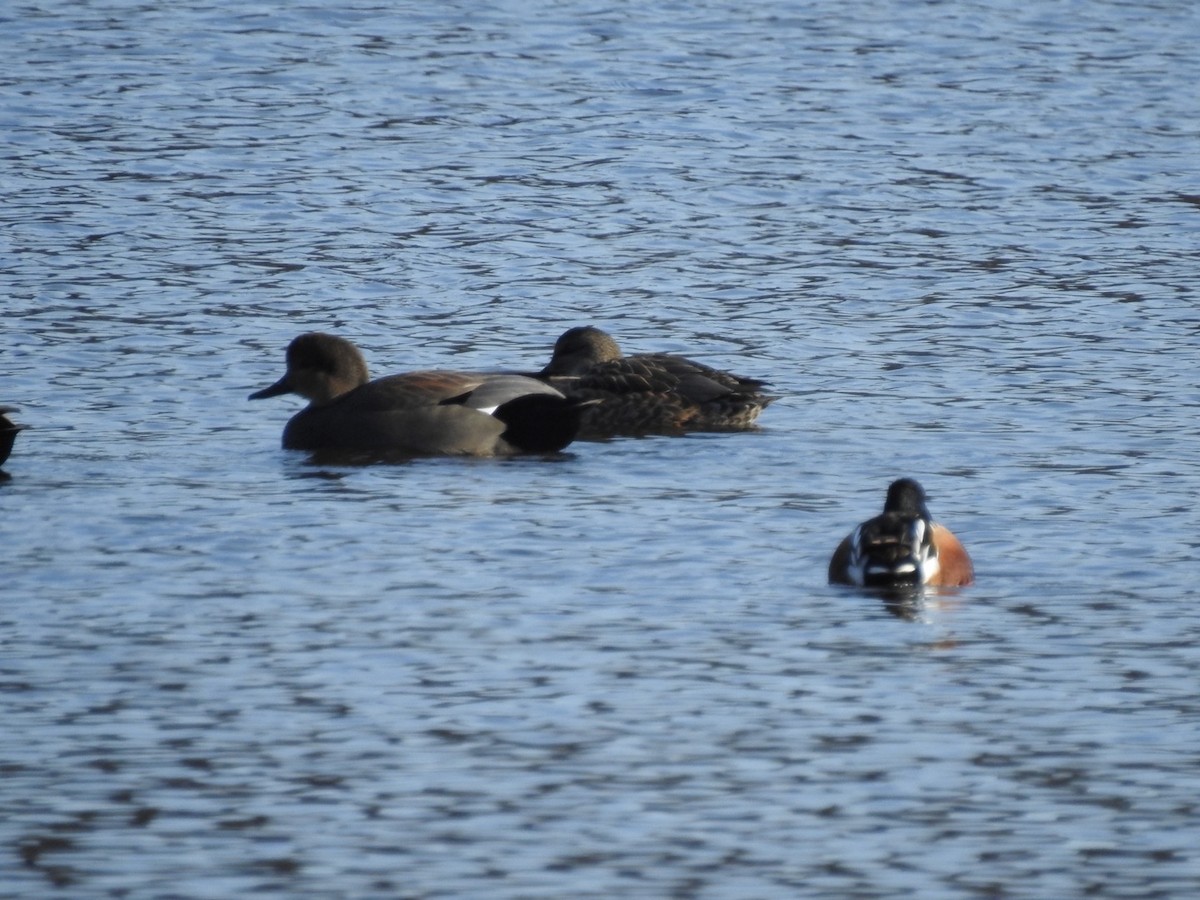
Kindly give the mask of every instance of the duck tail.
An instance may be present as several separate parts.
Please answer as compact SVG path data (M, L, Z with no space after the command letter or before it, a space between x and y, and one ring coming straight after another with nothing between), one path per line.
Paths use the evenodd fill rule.
M586 409L601 402L597 400L580 400L544 393L531 393L510 400L497 407L493 415L507 426L501 437L519 451L526 453L553 453L564 449L576 438Z

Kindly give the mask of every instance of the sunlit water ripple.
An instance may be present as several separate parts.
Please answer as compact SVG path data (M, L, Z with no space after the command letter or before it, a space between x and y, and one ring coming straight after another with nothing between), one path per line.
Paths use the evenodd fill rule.
M139 4L113 0L7 9L0 123L5 340L0 398L26 424L0 484L6 589L0 616L0 860L5 896L704 897L1183 897L1200 889L1196 586L1197 511L1197 146L1200 10L1185 4L737 4L596 5L566 1L378 6ZM630 351L671 350L773 382L760 433L580 443L553 460L436 460L358 468L319 467L277 448L294 400L244 401L280 374L285 343L303 329L335 330L362 345L376 374L425 367L540 368L560 331L578 323L609 328ZM828 553L899 473L917 477L976 558L978 585L901 610L824 583Z

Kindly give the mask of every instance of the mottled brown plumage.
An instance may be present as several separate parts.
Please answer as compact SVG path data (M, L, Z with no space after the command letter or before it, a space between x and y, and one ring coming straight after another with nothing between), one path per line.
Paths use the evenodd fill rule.
M585 411L579 437L595 439L620 435L675 434L691 431L738 431L752 429L760 413L774 398L761 392L766 382L736 375L672 354L644 354L623 357L614 338L593 326L568 329L556 342L552 359L539 375L571 398L602 401Z

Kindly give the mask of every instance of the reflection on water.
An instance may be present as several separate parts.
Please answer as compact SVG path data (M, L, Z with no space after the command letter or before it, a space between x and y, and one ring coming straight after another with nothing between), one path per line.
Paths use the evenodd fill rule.
M697 4L605 10L568 2L417 9L133 6L51 3L10 13L3 113L5 334L0 402L20 407L21 433L0 486L6 587L0 622L5 888L11 895L493 896L1185 896L1195 889L1196 628L1190 623L1197 518L1194 257L1195 10L1096 3L1079 12L992 2L945 8ZM567 326L609 329L627 352L667 351L768 378L777 395L758 432L581 443L551 460L421 460L357 467L278 450L281 421L242 399L277 374L278 347L304 329L335 331L361 344L380 373L430 368L538 370ZM898 600L824 584L835 542L899 475L917 477L976 559L976 587Z

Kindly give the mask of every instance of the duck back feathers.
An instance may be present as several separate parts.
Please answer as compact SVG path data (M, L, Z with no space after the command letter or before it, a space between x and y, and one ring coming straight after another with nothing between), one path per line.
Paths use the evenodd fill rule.
M738 431L752 429L761 411L775 399L761 392L767 383L710 367L681 356L660 353L622 356L615 339L601 330L588 326L568 330L557 340L551 361L539 376L571 398L602 401L585 412L580 437L596 438L630 434L675 434L691 431Z

